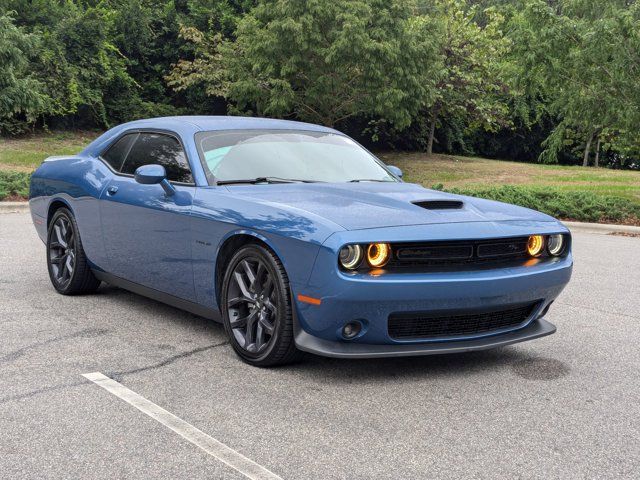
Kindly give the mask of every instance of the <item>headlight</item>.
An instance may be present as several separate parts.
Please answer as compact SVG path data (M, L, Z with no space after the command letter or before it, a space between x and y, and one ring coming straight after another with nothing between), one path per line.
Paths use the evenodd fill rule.
M556 234L554 235L549 235L547 243L547 247L549 254L554 256L558 256L562 254L564 249L564 236L561 234Z
M389 244L385 243L374 243L370 244L367 250L367 260L371 267L378 268L384 266L389 260L391 252L391 248Z
M357 268L361 262L363 255L363 248L359 245L347 245L342 248L339 253L339 260L342 267L349 270L352 270Z
M527 250L530 256L536 257L540 255L544 248L544 237L540 235L530 235L527 245Z

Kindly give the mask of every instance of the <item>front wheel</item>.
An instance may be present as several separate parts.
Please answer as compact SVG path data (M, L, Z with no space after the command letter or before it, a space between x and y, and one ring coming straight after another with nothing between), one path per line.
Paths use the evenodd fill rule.
M222 288L221 308L224 326L233 348L242 359L251 365L265 367L289 363L298 357L293 337L292 306L287 275L279 259L270 251L260 245L250 245L242 248L232 257L225 272Z
M49 226L47 238L47 262L50 279L57 292L66 295L73 295L94 292L100 284L91 271L80 238L78 227L72 213L66 208L60 208L54 214Z

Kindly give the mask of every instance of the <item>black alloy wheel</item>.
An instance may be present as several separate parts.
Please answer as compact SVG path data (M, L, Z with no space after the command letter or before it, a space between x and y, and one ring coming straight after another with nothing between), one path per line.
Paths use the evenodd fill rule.
M89 267L82 245L74 217L68 209L60 208L55 213L49 225L47 240L47 259L49 275L53 286L61 294L69 295L92 292L96 290L100 283L94 276Z
M225 272L222 290L221 307L225 328L235 351L244 360L253 365L266 367L290 362L298 355L293 338L293 323L288 280L282 264L271 251L257 244L252 244L241 249L232 257Z

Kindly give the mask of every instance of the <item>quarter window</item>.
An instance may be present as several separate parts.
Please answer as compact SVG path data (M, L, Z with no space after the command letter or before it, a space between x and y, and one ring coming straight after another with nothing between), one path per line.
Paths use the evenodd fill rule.
M155 133L140 133L130 150L122 167L121 172L125 174L134 174L136 169L142 165L153 164L158 164L164 166L167 174L167 179L171 181L185 183L194 183L187 159L179 141L171 136Z
M128 134L123 136L104 153L102 157L114 170L119 172L135 138L139 134L135 133L136 134Z

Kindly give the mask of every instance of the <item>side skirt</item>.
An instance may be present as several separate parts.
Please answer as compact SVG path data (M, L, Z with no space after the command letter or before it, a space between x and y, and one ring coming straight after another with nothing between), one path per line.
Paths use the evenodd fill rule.
M221 323L221 316L218 310L209 308L199 304L147 287L99 270L93 269L93 273L96 278L106 283L152 299L189 312Z

